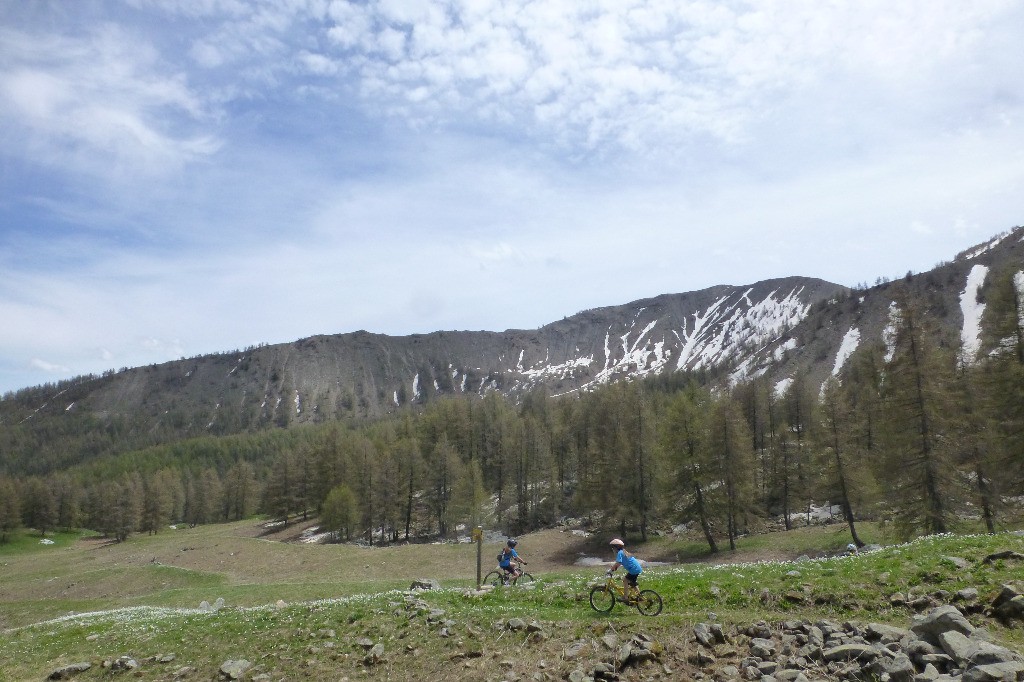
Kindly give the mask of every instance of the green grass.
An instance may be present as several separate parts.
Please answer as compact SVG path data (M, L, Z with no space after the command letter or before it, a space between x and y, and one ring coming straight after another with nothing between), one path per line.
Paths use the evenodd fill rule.
M75 679L107 679L111 673L99 664L130 654L144 663L133 679L164 680L186 665L193 670L180 679L215 679L221 662L246 657L274 679L341 679L347 677L478 679L494 676L481 670L504 664L505 670L529 677L544 660L545 669L561 679L572 667L560 654L566 643L609 630L625 635L641 631L659 639L680 666L693 623L714 618L726 624L793 619L873 620L907 625L913 612L890 604L892 593L916 595L974 587L990 602L1003 583L1016 580L1024 565L1009 559L984 564L983 557L1006 549L1024 553L1024 538L1013 534L931 537L857 556L789 562L769 561L722 564L692 563L646 570L640 585L659 591L666 603L663 615L649 619L619 604L608 617L592 611L587 601L588 585L603 574L598 570L545 570L536 588L505 588L483 596L466 596L476 567L472 548L434 545L366 551L354 547L267 546L268 564L288 563L293 568L284 581L274 565L258 565L251 538L234 538L228 528L210 528L187 535L139 539L120 547L64 545L56 554L23 545L0 557L0 612L8 624L0 639L0 680L38 680L60 665L82 660L94 662L94 668ZM842 532L829 526L740 539L740 548L755 556L765 547L809 554L846 545ZM430 608L442 609L454 621L448 637L440 636L441 625L407 609L402 591L410 583L401 573L442 576L443 590L420 595ZM191 545L209 541L209 553L195 558L196 565L219 566L223 552L254 556L245 575L226 562L222 571L175 567L152 561L152 556L182 552L182 537ZM510 617L542 621L547 639L536 643L503 627ZM385 662L377 666L364 666L361 636L385 645ZM1019 649L1024 642L1022 632L986 622L997 639ZM650 548L685 554L687 544L660 537ZM201 613L194 607L222 596L229 607L215 613ZM59 596L72 581L82 598ZM971 567L962 571L947 557L966 559ZM191 559L198 549L175 555ZM132 608L93 614L89 612L122 607ZM173 653L168 663L153 659Z

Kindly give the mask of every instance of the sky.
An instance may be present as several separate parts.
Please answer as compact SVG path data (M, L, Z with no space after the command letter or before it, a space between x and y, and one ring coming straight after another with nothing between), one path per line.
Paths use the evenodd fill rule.
M763 0L362 0L33 0L0 0L0 393L92 373L360 329L394 336L443 330L532 329L588 309L664 294L801 274L851 286L923 271L1024 221L1024 4L1014 0Z

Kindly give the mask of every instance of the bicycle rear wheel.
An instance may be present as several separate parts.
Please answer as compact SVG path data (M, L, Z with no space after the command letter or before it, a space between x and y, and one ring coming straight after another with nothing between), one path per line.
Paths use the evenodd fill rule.
M635 604L641 614L649 616L656 616L662 611L663 603L661 596L653 590L646 589L641 591Z
M589 595L590 604L595 611L606 613L610 612L614 606L616 598L614 593L610 591L603 584L592 588Z

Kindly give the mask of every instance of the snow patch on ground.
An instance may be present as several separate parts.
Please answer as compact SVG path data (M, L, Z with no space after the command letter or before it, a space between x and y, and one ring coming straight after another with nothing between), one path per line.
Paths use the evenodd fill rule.
M789 388L793 382L793 378L786 378L776 383L774 390L777 397L781 397Z

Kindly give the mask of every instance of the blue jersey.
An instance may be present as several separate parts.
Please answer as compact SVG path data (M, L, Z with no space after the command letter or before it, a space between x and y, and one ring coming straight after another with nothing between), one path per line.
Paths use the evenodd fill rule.
M621 549L617 552L616 561L625 568L628 574L633 575L639 575L643 570L639 561L636 557L631 555L627 556L625 550Z
M503 568L509 568L511 565L512 558L518 558L518 555L515 549L510 549L506 548L501 555L501 558L499 562L499 566Z

